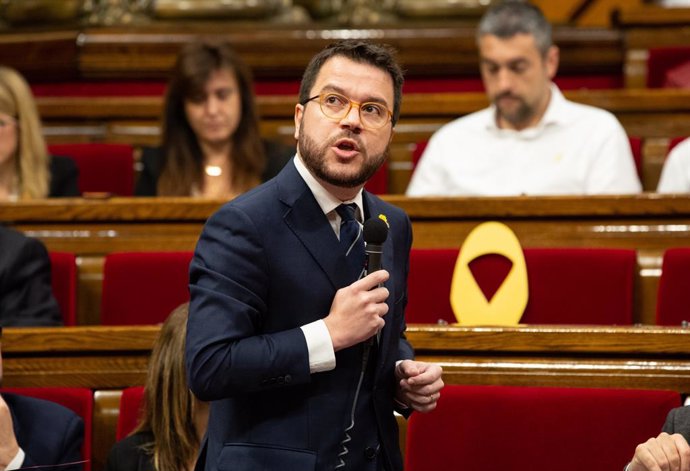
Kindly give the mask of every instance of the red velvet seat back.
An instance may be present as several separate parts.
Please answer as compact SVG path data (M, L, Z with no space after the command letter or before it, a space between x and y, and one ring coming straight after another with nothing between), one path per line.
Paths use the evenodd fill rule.
M529 301L520 323L529 324L579 324L632 325L636 255L634 250L621 249L545 248L526 248L524 251L529 283ZM453 271L458 254L458 249L412 249L410 259L410 271L408 279L408 300L406 319L408 323L436 323L440 320L452 323L456 322L449 300ZM495 291L507 273L492 255L476 259L478 266L470 266L479 286L486 292Z
M678 46L674 47L667 47L651 48L648 50L647 69L647 88L663 88L667 85L669 72L685 63L690 62L690 47L686 46Z
M162 323L173 309L185 302L189 302L188 279L189 266L193 252L122 252L109 254L105 257L101 311L101 325L137 325Z
M47 400L61 405L71 410L83 419L84 425L84 439L82 447L82 455L85 460L89 460L84 464L84 471L89 471L91 467L92 433L93 401L93 392L89 388L49 387L11 387L9 388L2 388L1 392L5 392Z
M638 177L643 182L643 154L642 156L643 139L639 137L632 136L628 136L629 141Z
M50 252L52 292L60 308L65 326L72 326L76 325L77 287L77 272L76 257L74 253L58 252Z
M413 414L408 422L405 471L436 471L440 470L477 471L601 471L622 470L633 454L636 445L659 433L669 410L680 405L680 395L673 391L662 391L572 388L546 388L495 386L465 386L452 385L444 387L436 410L427 414Z
M677 136L675 137L670 139L667 151L669 154L671 150L683 141L687 139L687 136Z
M382 165L368 181L365 185L366 190L374 194L385 194L389 193L388 182L388 161L385 161Z
M132 196L134 188L134 163L132 146L124 144L98 143L75 143L73 144L52 144L48 146L49 152L53 155L67 156L73 159L79 169L79 189L81 193L94 192L102 192L120 196Z
M662 266L662 271L658 286L656 321L657 325L670 325L679 326L684 321L690 322L690 248L674 248L665 250Z
M129 435L136 427L143 415L144 395L144 386L134 386L124 389L120 401L119 414L116 432L116 440L118 441Z

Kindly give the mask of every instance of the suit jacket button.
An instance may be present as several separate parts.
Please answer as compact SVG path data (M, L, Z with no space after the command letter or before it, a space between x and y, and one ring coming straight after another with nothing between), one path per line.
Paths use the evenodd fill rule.
M284 381L286 385L287 384L291 382L292 378L290 374L286 374L284 377Z
M377 452L376 448L372 447L367 447L364 451L365 458L369 460L373 460L376 456Z

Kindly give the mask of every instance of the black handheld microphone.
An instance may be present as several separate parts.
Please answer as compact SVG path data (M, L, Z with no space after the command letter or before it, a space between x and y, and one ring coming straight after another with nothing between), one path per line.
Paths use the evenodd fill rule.
M369 274L382 268L382 256L383 246L388 234L388 225L382 220L378 218L370 218L363 223L363 238L365 243L366 265L366 273Z

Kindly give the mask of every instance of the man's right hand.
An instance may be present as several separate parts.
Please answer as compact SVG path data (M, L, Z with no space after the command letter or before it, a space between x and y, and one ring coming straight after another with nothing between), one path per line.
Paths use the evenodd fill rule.
M690 471L690 447L684 437L679 434L670 435L664 432L659 435L655 438L651 438L637 447L633 458L626 471Z
M388 313L388 307L386 303L389 293L387 288L377 286L388 280L390 274L385 270L379 270L372 273L348 286L337 291L332 304L329 315L324 319L332 340L334 351L338 351L361 342L375 335L385 324L383 317Z
M0 469L5 469L12 459L16 456L19 451L19 447L14 432L12 418L8 405L0 395Z

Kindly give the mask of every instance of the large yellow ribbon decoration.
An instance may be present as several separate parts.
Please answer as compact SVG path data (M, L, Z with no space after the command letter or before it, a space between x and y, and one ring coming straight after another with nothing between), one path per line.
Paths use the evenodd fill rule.
M486 222L473 229L468 236L462 246L457 260L451 285L450 302L457 320L460 325L517 325L527 305L528 299L528 282L526 266L523 252L517 237L507 225L497 222ZM476 281L469 267L469 263L476 258L487 254L497 254L505 256L512 262L512 267L505 279L492 298L487 300Z

